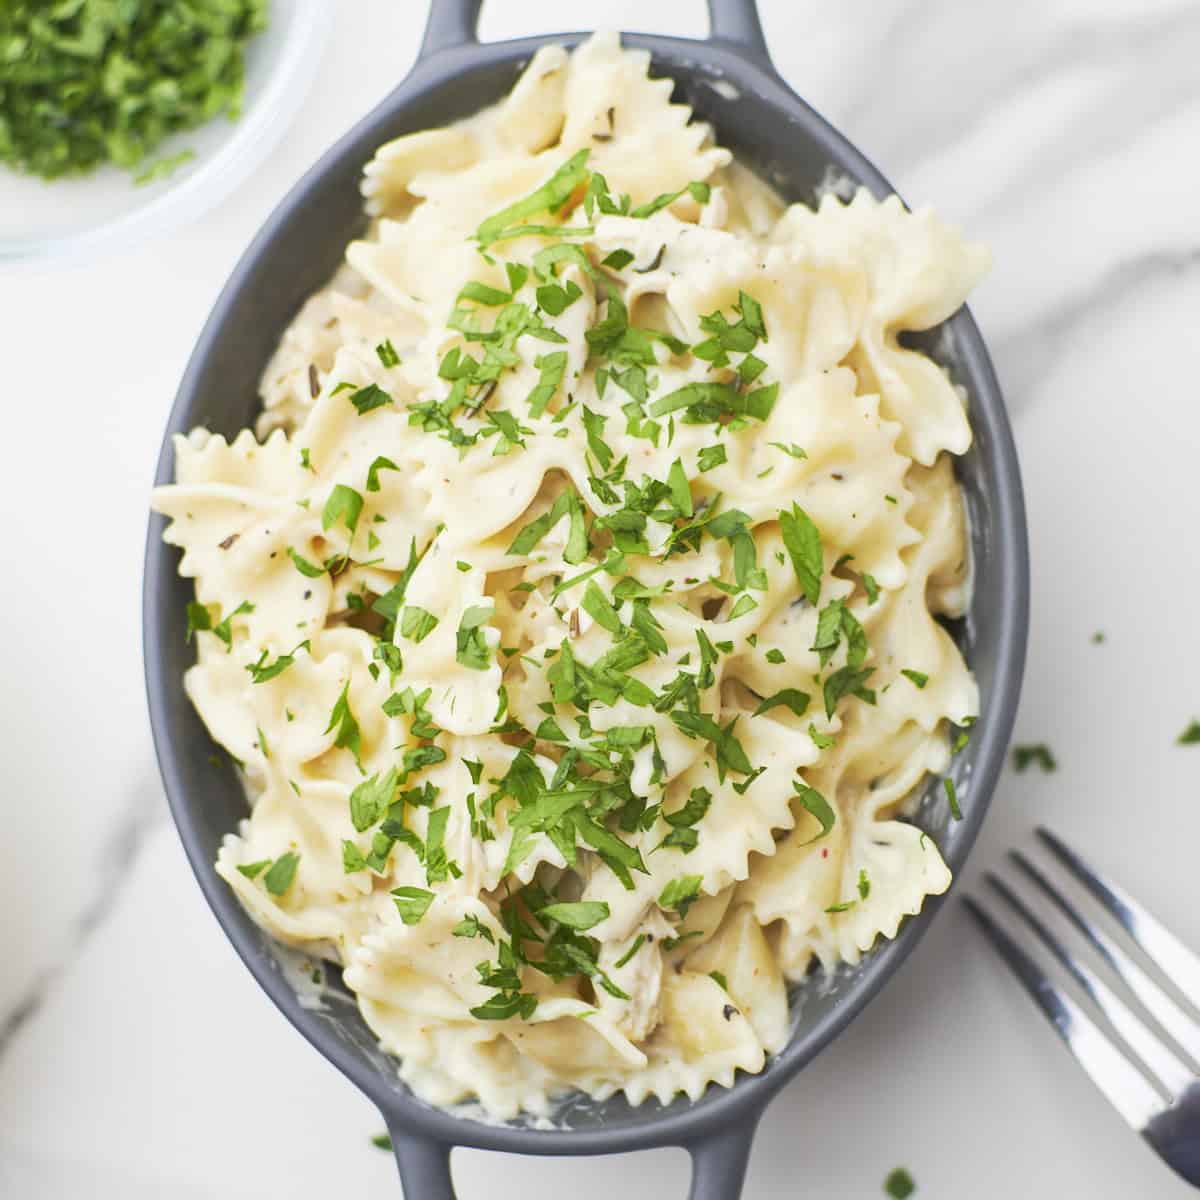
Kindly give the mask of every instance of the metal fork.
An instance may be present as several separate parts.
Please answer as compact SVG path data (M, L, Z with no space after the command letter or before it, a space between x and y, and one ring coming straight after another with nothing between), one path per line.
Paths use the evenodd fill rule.
M1167 1038L1157 1033L1115 993L1096 971L1076 957L1000 877L988 872L985 879L1030 928L1093 1002L1125 1045L1124 1052L1068 994L1061 990L982 905L969 896L964 900L979 925L1098 1088L1125 1119L1173 1170L1194 1186L1200 1185L1200 1024L1138 965L1115 939L1081 913L1040 868L1018 850L1010 852L1013 863L1058 907L1140 1002ZM1129 937L1200 1014L1200 958L1125 892L1090 868L1076 853L1043 827L1035 835L1067 872L1080 882L1120 925Z

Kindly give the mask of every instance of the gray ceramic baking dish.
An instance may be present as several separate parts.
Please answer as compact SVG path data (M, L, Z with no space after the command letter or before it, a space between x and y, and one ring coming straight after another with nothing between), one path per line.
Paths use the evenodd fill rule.
M245 799L232 769L214 769L211 743L180 684L191 657L183 632L191 584L177 576L177 553L161 543L162 519L153 517L149 528L144 587L144 648L150 713L160 766L174 819L203 892L244 962L291 1023L378 1105L391 1133L405 1193L411 1200L454 1200L448 1155L458 1145L535 1155L592 1155L680 1145L693 1155L692 1200L735 1200L740 1193L756 1124L768 1101L863 1010L914 947L943 902L936 899L856 968L801 988L790 1043L760 1075L740 1077L730 1090L714 1087L700 1100L630 1107L619 1096L599 1105L582 1098L564 1103L553 1129L535 1129L524 1121L498 1126L433 1109L411 1095L365 1025L335 973L321 1006L300 1003L287 955L255 926L211 867L221 840L245 813ZM434 0L423 44L409 77L305 174L254 239L216 303L188 366L164 438L156 479L167 483L174 472L170 437L200 424L230 436L254 421L258 375L288 322L309 293L323 285L364 223L358 185L361 169L378 145L397 136L465 117L506 94L535 50L550 41L573 45L585 35L571 33L481 45L475 35L481 0ZM1028 616L1027 541L1017 459L998 383L974 320L965 309L921 342L968 392L975 443L958 467L970 509L975 576L971 612L954 631L981 686L982 718L954 768L965 817L951 821L943 798L931 788L915 819L940 843L951 869L959 872L981 826L1009 739L1022 675ZM893 190L871 164L785 85L771 65L753 0L709 0L712 36L704 42L661 36L627 35L625 43L651 51L654 73L674 79L677 92L740 158L758 169L790 199L811 201L832 170L884 196Z

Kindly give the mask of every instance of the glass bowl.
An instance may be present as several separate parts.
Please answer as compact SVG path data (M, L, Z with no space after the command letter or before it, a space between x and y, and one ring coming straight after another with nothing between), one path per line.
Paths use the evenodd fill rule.
M38 262L66 256L77 259L196 219L234 189L272 149L294 117L312 81L337 6L326 0L271 0L267 27L247 45L243 109L236 121L220 116L202 126L173 136L160 146L150 162L190 149L195 155L166 177L141 184L134 183L135 173L107 165L86 176L45 181L0 165L0 263Z

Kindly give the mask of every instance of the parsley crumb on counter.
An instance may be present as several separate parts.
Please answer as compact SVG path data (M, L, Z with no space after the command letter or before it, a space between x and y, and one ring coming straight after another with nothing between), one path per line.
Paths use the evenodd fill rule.
M1045 774L1057 770L1057 760L1049 747L1045 744L1027 744L1013 746L1013 760L1015 768L1018 772L1022 772L1032 765L1037 765Z
M1200 744L1200 721L1193 719L1183 732L1177 737L1177 744L1182 745L1193 745Z
M883 1184L884 1192L894 1200L906 1200L916 1192L916 1185L910 1173L905 1168L896 1168L889 1173Z

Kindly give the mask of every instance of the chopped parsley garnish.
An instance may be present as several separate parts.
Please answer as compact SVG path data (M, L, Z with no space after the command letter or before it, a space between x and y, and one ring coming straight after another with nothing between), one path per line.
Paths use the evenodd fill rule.
M299 854L292 852L287 852L274 861L263 877L264 886L271 895L281 897L289 890L295 878L300 858Z
M711 717L699 712L678 710L670 712L670 718L681 731L690 737L705 739L714 745L719 778L723 782L727 772L731 771L738 774L749 775L753 770L745 751L733 732L739 718L735 716L722 728Z
M287 547L287 553L293 564L302 575L309 578L317 578L323 576L326 572L325 568L310 561L292 547Z
M189 643L196 631L209 631L226 645L227 653L232 649L232 620L243 613L252 613L256 607L248 601L243 601L230 613L220 621L214 622L208 606L195 602L189 602L186 609L187 622L186 639Z
M480 938L491 944L495 945L495 937L491 929L482 923L476 915L469 914L458 923L452 931L453 936L463 938Z
M792 509L781 512L779 517L783 541L797 578L809 603L815 607L819 602L823 569L823 557L820 533L811 519L798 504L793 503Z
M342 858L344 874L351 874L368 868L368 862L356 844L349 840L343 839L342 844Z
M393 1151L393 1144L390 1137L386 1134L382 1134L371 1137L371 1144L380 1150Z
M900 673L908 679L919 689L924 689L928 682L929 676L922 672L907 668L903 668Z
M379 456L374 459L369 468L365 489L369 492L376 492L380 491L379 472L383 470L400 471L399 466L390 459L384 456Z
M447 805L433 810L429 813L424 852L424 863L427 880L430 884L443 881L452 876L458 878L461 873L457 865L448 859L444 845L444 838L451 807ZM428 762L437 762L445 759L445 753L437 747L427 747L416 753L425 755L425 760L416 765L424 765ZM430 756L429 751L436 752L436 757Z
M551 921L564 925L573 930L586 931L609 917L610 910L608 903L596 901L580 901L578 902L560 902L552 903L538 910L538 917L543 922Z
M433 723L427 705L432 690L428 688L418 694L409 687L388 697L381 706L386 716L393 717L408 715L412 717L411 729L414 737L428 739L435 738L440 731Z
M398 582L372 604L372 611L382 617L389 623L394 624L398 617L405 597L407 586L424 556L428 552L428 548L417 555L415 537L410 540L410 548L408 560Z
M513 298L511 292L505 291L477 281L471 281L464 285L459 294L456 301L468 300L484 306L495 307L509 303Z
M518 226L525 218L562 208L571 198L578 187L585 183L588 175L586 163L591 150L585 148L578 152L556 170L550 178L532 193L483 221L476 231L475 238L482 250L497 241L532 231L530 227Z
M821 827L819 832L811 841L819 840L830 832L835 824L836 818L834 811L822 794L816 789L793 779L792 785L802 807L817 820Z
M419 606L408 605L404 608L401 620L400 631L401 636L418 643L424 640L438 624L439 620L434 614Z
M712 793L704 787L696 787L691 790L689 799L683 807L671 813L662 813L663 818L672 829L660 844L659 848L665 847L676 848L686 854L694 850L698 843L699 834L695 827L704 817L712 803Z
M687 875L672 880L662 890L658 898L658 906L665 910L673 910L678 912L684 919L690 906L699 896L702 881L701 875Z
M349 399L360 416L379 408L384 407L392 403L392 396L372 383L351 393Z
M361 768L361 731L350 705L348 696L349 682L346 682L333 708L325 733L335 732L334 746L338 748L349 749Z
M491 619L494 610L491 604L468 607L462 616L456 635L456 661L469 668L476 670L485 670L491 661L490 651L482 627Z
M400 782L397 769L393 767L383 775L377 774L358 784L351 793L349 803L352 823L358 832L364 832L383 820L394 798Z
M806 693L794 688L785 688L764 699L753 712L752 716L758 716L778 706L786 706L796 717L802 717L806 711L810 702L810 696Z
M347 528L352 536L356 531L364 502L363 496L355 490L343 484L336 484L332 490L327 500L322 513L322 528L327 531L340 522Z
M943 784L948 804L952 817L956 820L961 820L963 816L959 803L955 784L953 779L947 776L943 780Z
M213 626L211 614L208 607L198 602L191 601L187 603L186 610L187 625L186 630L186 641L190 642L197 631L211 631Z
M434 900L434 892L414 886L403 886L394 889L390 892L402 921L406 925L415 925L420 921Z
M255 663L246 665L246 669L251 675L253 683L258 684L263 683L275 678L293 664L296 655L301 650L311 650L310 641L304 640L288 654L280 654L272 663L267 663L268 651L264 649Z
M732 384L700 382L689 382L656 400L648 407L650 415L656 417L682 410L688 410L689 418L698 423L718 421L722 415L745 415L764 421L769 417L778 395L778 384L772 384L745 394Z
M874 668L864 667L855 667L848 664L831 673L824 682L823 693L826 715L828 719L832 717L838 703L844 696L852 695L871 705L876 704L876 693L864 685L873 672Z
M611 633L620 634L623 628L620 618L611 602L593 581L588 581L580 606L600 625Z
M1032 765L1037 765L1045 774L1057 770L1057 760L1047 744L1035 744L1017 745L1013 747L1013 759L1015 768L1018 772L1022 772Z
M633 209L629 214L630 218L644 219L649 217L668 206L687 192L701 205L706 204L710 198L711 190L708 184L701 182L692 182L675 192L660 194L647 203Z
M556 351L535 358L534 364L540 371L539 382L530 393L527 399L531 417L541 416L561 383L567 364L567 355L565 351Z
M818 750L822 750L830 748L834 745L835 738L817 730L814 724L810 722L808 729L808 734L811 740Z
M601 265L615 271L620 271L634 261L634 254L626 249L619 248L611 252L602 260Z
M582 502L572 489L562 493L548 511L522 528L508 548L507 554L522 556L530 554L551 529L565 516L569 516L570 521L567 545L564 555L565 562L573 564L583 561L587 554L588 547Z
M613 964L616 969L624 967L636 954L641 947L647 941L645 933L639 933L627 951Z

